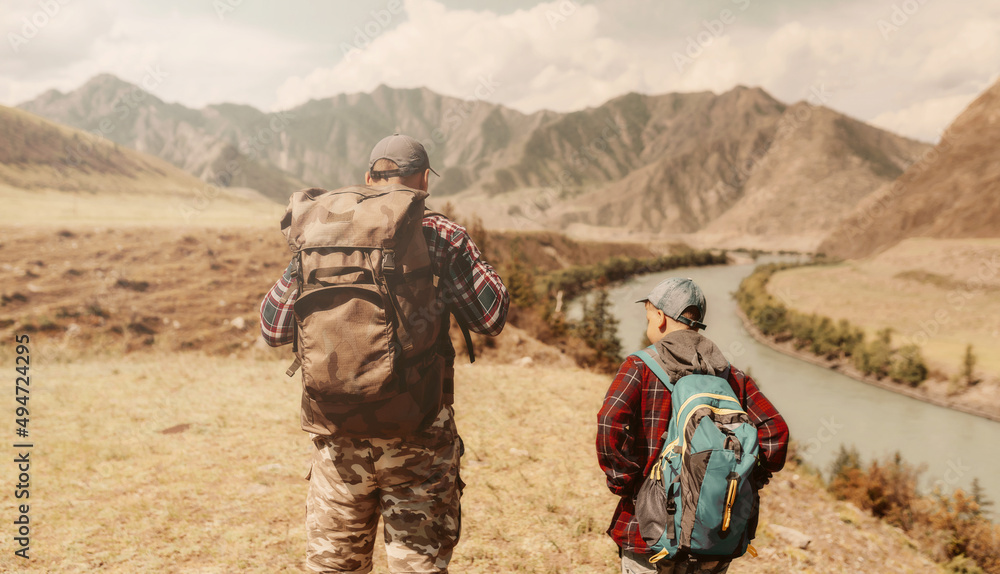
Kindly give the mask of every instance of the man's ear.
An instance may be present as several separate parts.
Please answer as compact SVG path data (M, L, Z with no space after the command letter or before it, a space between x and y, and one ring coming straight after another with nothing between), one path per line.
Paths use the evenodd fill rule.
M658 324L659 330L664 331L667 326L667 317L663 311L659 309L657 309Z
M429 187L429 182L430 170L429 168L424 171L420 180L420 185L419 189L424 191L428 191Z
M372 184L371 173L370 171L366 171L365 174L365 183L370 186Z

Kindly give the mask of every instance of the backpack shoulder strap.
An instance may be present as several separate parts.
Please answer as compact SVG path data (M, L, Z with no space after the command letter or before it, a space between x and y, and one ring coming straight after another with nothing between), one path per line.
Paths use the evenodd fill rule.
M461 319L457 314L452 313L462 331L469 357L470 363L475 363L475 355L474 346L469 327ZM439 216L448 219L448 217L442 213L431 210L425 207L423 215L424 218L435 216ZM439 277L435 277L435 281L437 281Z
M456 319L462 331L465 340L470 363L475 363L475 355L474 346L469 328L460 318L456 317Z
M656 359L657 353L654 344L631 354L642 360L666 388L669 392L673 392L674 384L670 382L670 377Z

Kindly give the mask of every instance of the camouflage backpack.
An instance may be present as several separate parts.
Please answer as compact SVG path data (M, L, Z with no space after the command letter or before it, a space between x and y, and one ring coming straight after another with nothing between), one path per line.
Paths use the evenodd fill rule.
M399 436L417 429L436 415L445 397L444 380L450 380L454 354L448 334L449 315L441 298L422 230L426 192L399 185L382 188L356 186L330 191L314 188L292 194L281 228L293 253L293 270L298 296L294 306L296 360L288 370L289 377L302 366L302 429L326 436L333 433L367 436Z

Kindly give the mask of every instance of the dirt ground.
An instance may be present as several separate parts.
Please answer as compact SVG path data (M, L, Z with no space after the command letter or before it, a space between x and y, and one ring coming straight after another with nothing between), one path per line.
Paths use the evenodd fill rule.
M31 438L38 446L33 464L32 561L27 567L9 552L0 556L1 572L303 572L304 533L302 528L308 437L298 427L299 383L284 376L289 350L264 347L257 328L257 304L286 264L287 249L277 229L74 228L32 230L0 229L1 357L12 357L14 333L32 336ZM594 456L595 418L611 377L578 369L559 352L541 344L512 324L474 366L458 361L456 411L467 451L463 460L465 533L453 563L456 573L520 572L582 574L618 571L615 547L604 533L615 505ZM729 570L734 573L845 572L874 569L896 572L940 572L903 533L831 498L817 478L792 464L763 492L763 514L756 544L760 557L742 559ZM0 465L0 482L12 485L14 465ZM3 516L14 517L13 496L0 501ZM787 528L802 532L811 541L803 549ZM385 572L380 550L375 573Z
M30 439L35 443L31 471L31 561L26 563L9 552L0 553L0 572L83 572L270 573L304 571L304 506L310 442L298 423L299 382L284 377L285 362L257 354L229 358L197 352L165 353L147 350L120 356L62 362L40 338L33 346ZM610 379L580 369L506 365L486 360L457 369L456 408L458 427L467 447L461 473L467 485L463 498L463 540L456 549L452 571L469 574L505 572L591 574L618 572L616 548L605 532L617 500L608 490L594 454L596 415ZM814 476L791 463L763 492L762 518L755 545L761 556L738 560L731 573L940 572L903 533L846 504L834 501ZM8 527L15 516L13 495L0 498L0 513ZM0 465L0 482L13 485L14 464ZM384 550L378 549L374 573L385 574ZM804 547L789 527L810 541Z
M30 230L0 229L0 293L3 317L0 321L0 333L42 333L60 340L67 351L86 349L90 355L114 354L152 347L165 351L200 350L217 354L248 348L259 339L257 305L288 263L288 249L277 227L272 230L241 228L227 230L146 228L107 228Z

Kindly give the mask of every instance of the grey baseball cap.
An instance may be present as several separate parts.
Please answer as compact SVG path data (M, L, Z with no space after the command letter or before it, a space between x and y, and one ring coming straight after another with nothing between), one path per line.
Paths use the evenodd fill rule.
M369 165L370 172L378 159L387 159L397 164L398 169L378 172L384 177L404 177L428 169L440 177L430 166L428 156L422 144L410 136L395 133L384 138L375 145L371 153Z
M706 325L699 321L693 321L681 315L689 307L695 307L699 310L701 322L705 319L707 306L706 299L701 289L689 278L672 277L665 280L654 287L647 296L635 302L639 303L648 301L670 318L695 328L705 329Z

